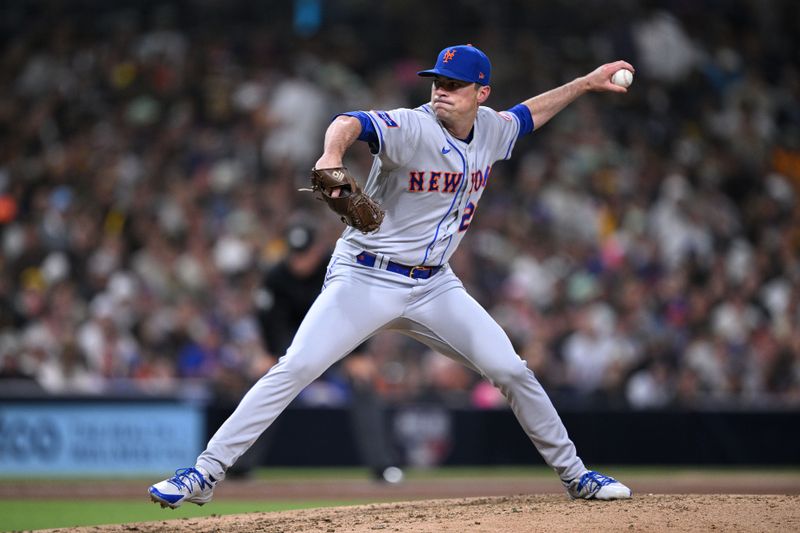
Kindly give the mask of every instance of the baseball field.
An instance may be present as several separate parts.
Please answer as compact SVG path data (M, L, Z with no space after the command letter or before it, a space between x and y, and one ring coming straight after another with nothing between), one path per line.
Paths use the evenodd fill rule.
M214 502L201 508L190 504L177 510L163 509L149 502L145 491L152 479L46 479L0 480L0 531L41 530L80 532L241 532L258 531L270 533L333 532L488 532L589 531L800 531L800 468L763 469L617 468L611 466L600 469L619 478L634 489L633 500L612 502L569 501L555 476L545 468L519 467L491 468L452 468L409 472L404 484L389 486L370 482L362 469L281 469L259 472L247 480L227 480L216 489Z

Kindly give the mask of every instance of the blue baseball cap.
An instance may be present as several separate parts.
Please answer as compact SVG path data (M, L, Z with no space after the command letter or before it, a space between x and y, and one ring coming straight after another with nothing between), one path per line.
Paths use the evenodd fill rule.
M467 45L459 45L445 48L439 54L434 68L418 72L418 75L423 77L442 76L463 81L472 82L482 85L488 85L490 81L491 65L487 56L481 50L469 44Z

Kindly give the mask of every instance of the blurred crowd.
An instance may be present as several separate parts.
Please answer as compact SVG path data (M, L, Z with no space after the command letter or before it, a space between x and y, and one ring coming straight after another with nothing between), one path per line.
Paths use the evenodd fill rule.
M429 84L415 76L445 45L471 41L488 53L494 65L491 106L502 110L619 57L636 65L635 81L627 95L587 95L541 130L517 143L513 160L496 164L472 229L451 263L469 290L495 316L557 403L641 408L731 406L782 408L800 404L800 5L792 1L561 1L530 8L525 1L465 2L455 13L445 5L392 0L378 4L349 1L246 4L190 1L178 2L11 2L3 5L0 68L0 389L64 394L166 394L185 389L237 397L275 361L259 318L275 301L263 283L269 271L294 252L288 237L297 226L315 227L316 251L331 249L343 226L309 194L298 192L320 152L325 125L339 111L417 106L428 99ZM402 336L382 333L371 345L375 366L366 374L389 401L437 400L460 406L501 408L504 399L480 376ZM329 405L349 401L346 387L335 369L305 391L303 402ZM353 150L347 165L360 176L367 175L371 155L360 145Z

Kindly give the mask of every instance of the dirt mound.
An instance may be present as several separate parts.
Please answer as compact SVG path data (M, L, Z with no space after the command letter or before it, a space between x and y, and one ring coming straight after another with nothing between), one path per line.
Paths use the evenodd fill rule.
M89 533L144 533L169 531L180 533L254 532L273 533L373 533L377 531L409 533L472 533L580 531L649 531L692 532L727 531L747 532L764 531L800 531L800 495L636 495L632 500L611 502L571 501L562 495L546 494L503 497L432 500L291 511L272 513L253 513L233 516L172 520L142 523L48 530L52 532Z

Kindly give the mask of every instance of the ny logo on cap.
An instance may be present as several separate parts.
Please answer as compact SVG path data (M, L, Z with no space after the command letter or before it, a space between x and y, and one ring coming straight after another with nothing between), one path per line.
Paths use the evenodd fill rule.
M443 57L443 63L446 63L453 59L455 55L455 50L447 50Z

